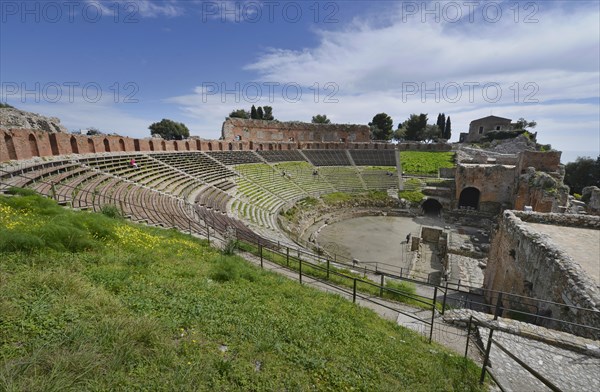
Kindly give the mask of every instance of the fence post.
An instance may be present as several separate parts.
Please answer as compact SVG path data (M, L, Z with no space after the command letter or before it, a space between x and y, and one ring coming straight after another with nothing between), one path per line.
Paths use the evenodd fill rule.
M443 315L445 311L446 301L447 297L448 285L448 281L446 281L444 294L443 298L442 309L441 314Z
M357 280L358 279L354 278L353 283L353 303L357 302L356 301L356 294Z
M402 266L400 269L400 276L402 279L403 270Z
M468 353L468 349L469 345L470 335L472 320L473 316L471 315L470 314L469 320L467 332L466 346L465 349L465 354L464 356L466 360Z
M436 307L436 303L437 293L438 287L436 286L435 285L433 299L432 313L430 330L429 343L431 343L432 339L434 323L435 313Z
M491 325L489 327L490 330L487 343L486 350L481 373L479 383L483 384L485 376L486 368L489 360L489 356L491 349L493 334L494 331ZM502 297L502 292L500 292L497 299L496 308L494 314L494 320L498 320L497 319L500 313Z
M263 267L263 247L259 242L258 246L258 250L260 255L260 262L261 270Z
M302 283L302 261L301 259L297 259L299 260L299 281L301 285Z
M385 278L383 274L381 275L380 288L380 297L383 298L384 279Z
M491 348L493 333L494 330L491 328L488 336L488 340L485 353L482 369L479 382L481 384L483 384L485 378L486 368L488 363L490 351L491 351Z
M327 276L326 274L327 280L329 280L330 276L330 262L331 261L327 260Z
M207 238L208 244L210 247L210 227L209 227L207 222L205 220L207 232Z
M286 264L289 268L289 247L286 247Z

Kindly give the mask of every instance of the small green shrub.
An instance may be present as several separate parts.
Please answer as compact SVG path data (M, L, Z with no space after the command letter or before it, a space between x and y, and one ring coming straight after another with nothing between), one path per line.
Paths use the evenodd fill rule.
M425 196L421 191L417 190L415 191L402 191L398 192L398 196L412 203L420 203L425 197Z
M33 190L27 188L11 187L7 190L7 194L22 196L33 196L38 194Z
M118 219L122 218L122 214L118 207L114 205L112 205L106 204L101 207L101 213L106 216L114 219Z

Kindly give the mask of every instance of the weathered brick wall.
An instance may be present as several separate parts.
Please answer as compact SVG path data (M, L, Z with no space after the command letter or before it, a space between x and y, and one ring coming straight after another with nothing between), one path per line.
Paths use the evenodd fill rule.
M484 287L493 290L503 291L569 305L600 311L600 289L581 267L567 254L552 243L547 236L542 235L531 228L526 222L533 222L600 229L600 217L590 217L573 215L528 213L515 211L505 211L499 219L499 227L493 235L488 262L485 270ZM600 315L596 313L579 311L562 306L543 303L538 312L547 314L551 312L551 317L600 328ZM502 304L508 309L535 311L531 306L525 306L515 301L507 301ZM580 334L590 333L580 328L559 323L552 327ZM492 302L491 293L487 292L488 301Z
M40 130L22 129L0 130L0 162L28 159L34 156L48 156L76 154L115 152L174 151L213 151L268 150L321 149L396 149L396 145L388 143L378 143L368 142L364 143L314 142L256 142L249 140L233 141L202 139L193 137L187 140L169 141L158 138L135 139L128 137L105 135L92 136L63 133L48 133ZM414 144L407 144L404 148L420 149L424 145ZM449 144L435 147L441 149L450 148Z
M479 202L481 211L492 212L498 211L502 206L511 208L513 204L513 196L515 185L515 171L514 166L496 165L461 164L456 167L455 178L456 189L455 200L458 202L461 193L465 188L472 187L480 190L480 197Z
M528 167L535 167L537 171L550 172L557 172L559 169L561 155L561 151L549 151L545 152L537 151L522 151L519 155L517 166L519 173L524 173Z
M286 122L233 118L227 118L222 126L222 139L227 141L248 140L256 142L349 142L365 143L370 141L370 131L369 127L365 125L345 124L318 124L294 122Z

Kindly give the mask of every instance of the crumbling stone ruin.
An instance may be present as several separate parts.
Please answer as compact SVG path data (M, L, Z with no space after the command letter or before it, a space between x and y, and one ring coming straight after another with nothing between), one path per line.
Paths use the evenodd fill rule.
M67 129L61 124L59 119L55 117L47 117L13 108L0 108L0 130L7 130L12 128L38 130L50 133L67 133Z

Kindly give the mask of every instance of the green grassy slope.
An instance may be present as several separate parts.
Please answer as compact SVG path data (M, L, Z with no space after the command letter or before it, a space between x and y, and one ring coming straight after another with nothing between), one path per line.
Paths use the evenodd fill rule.
M325 294L259 269L236 256L225 256L201 241L174 231L148 228L98 214L69 211L37 196L0 197L0 390L17 391L147 390L254 391L280 390L297 391L315 390L412 391L457 391L480 390L476 365L438 346L427 344L421 337L339 297Z

